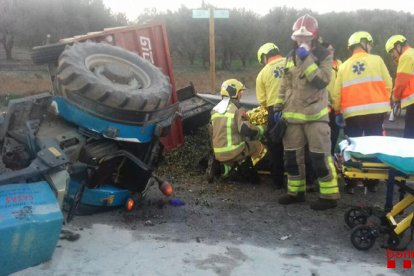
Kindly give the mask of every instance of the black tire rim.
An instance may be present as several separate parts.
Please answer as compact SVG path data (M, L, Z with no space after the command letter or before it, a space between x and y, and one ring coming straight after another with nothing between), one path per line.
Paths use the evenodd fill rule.
M115 56L103 54L94 54L89 56L85 60L85 65L98 79L121 89L137 90L149 87L151 84L151 80L148 74L140 68L140 67L129 61Z
M351 228L353 228L358 225L362 225L366 223L367 221L368 216L367 215L362 209L358 208L352 208L346 212L345 215L345 221L347 225Z
M374 244L376 239L375 235L372 233L373 229L368 226L357 226L354 230L351 235L351 241L354 246L359 250L367 250L371 248Z

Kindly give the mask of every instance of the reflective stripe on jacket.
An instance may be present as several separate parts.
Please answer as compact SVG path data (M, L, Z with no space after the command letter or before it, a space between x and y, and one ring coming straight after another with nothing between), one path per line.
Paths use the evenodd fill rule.
M216 159L222 162L233 159L239 155L244 149L246 147L245 138L248 137L252 138L264 133L264 128L252 125L248 122L243 120L240 112L234 103L230 102L226 112L223 115L213 110L211 114L212 136L212 144Z
M258 103L262 106L267 107L273 106L277 103L278 95L284 73L285 63L285 58L280 56L276 56L269 59L269 61L263 68L258 75L256 79L256 95Z
M304 123L312 121L328 121L328 95L326 89L331 77L332 71L332 56L327 49L319 45L312 50L311 54L302 61L299 57L296 57L294 51L287 56L286 71L279 94L279 98L283 100L283 117L290 123Z
M396 76L393 94L393 99L401 101L401 107L406 107L414 103L414 49L410 47L406 50L403 53L399 59Z
M335 111L343 113L344 118L362 115L383 113L390 111L390 93L392 85L392 80L388 71L381 57L376 55L369 54L361 50L356 52L339 67L334 92L332 96L332 104Z

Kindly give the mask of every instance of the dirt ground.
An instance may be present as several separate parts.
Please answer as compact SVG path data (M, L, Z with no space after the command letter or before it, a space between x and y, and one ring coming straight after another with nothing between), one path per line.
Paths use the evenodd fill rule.
M157 173L174 183L175 191L173 197L185 201L185 206L174 206L154 187L140 206L131 213L118 210L86 216L78 216L66 227L81 235L81 239L74 242L60 241L51 261L20 272L15 275L110 275L117 272L126 275L248 275L254 274L263 275L413 275L410 269L401 269L402 265L397 263L397 269L386 269L386 251L381 247L385 238L379 238L373 248L366 252L355 250L350 241L351 230L344 224L343 214L350 205L377 205L382 207L385 196L385 184L380 185L379 192L364 194L363 188L358 188L355 195L345 194L341 183L342 197L337 208L321 212L309 210L309 202L317 198L318 193L308 193L307 202L290 206L281 206L276 201L286 191L273 189L269 176L261 175L261 183L257 185L246 183L222 182L206 183L202 167L197 164L207 149L206 130L202 129L186 137L187 146L167 154ZM126 259L124 251L137 256L134 261ZM130 271L133 267L145 269L136 274ZM414 250L412 243L407 250ZM101 265L110 261L110 266Z
M412 275L412 269L401 269L402 265L397 262L397 269L386 269L386 250L380 247L383 242L379 238L374 247L367 252L358 251L352 245L349 238L351 231L344 223L343 214L348 207L363 204L383 206L385 195L385 184L381 184L378 192L365 195L362 188L358 189L355 195L344 194L341 183L342 197L337 208L321 212L310 211L309 202L317 198L318 193L308 193L307 202L287 207L278 204L277 200L286 191L274 190L268 175L261 176L261 184L223 182L209 183L205 180L203 168L198 165L200 158L208 152L209 141L206 137L206 129L186 137L186 145L182 148L167 154L158 171L161 176L173 182L175 189L174 198L182 199L186 205L178 207L171 205L154 186L140 207L130 213L119 210L95 214L91 216L78 216L65 227L81 234L80 240L74 242L60 241L51 261L22 271L15 275L234 275L323 275ZM27 64L23 61L11 65L0 59L0 95L24 95L48 90L50 86L46 69L42 67L30 67L31 71L23 70ZM199 91L209 88L205 78L206 72L196 72L192 74L176 72L177 89L191 81L200 86ZM255 75L244 71L247 85L253 86ZM222 73L218 79L218 83L229 76L234 73ZM414 251L412 242L407 249Z

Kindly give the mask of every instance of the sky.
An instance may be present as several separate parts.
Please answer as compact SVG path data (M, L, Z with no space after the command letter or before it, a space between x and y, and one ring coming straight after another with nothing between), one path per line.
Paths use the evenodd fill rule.
M239 8L244 8L255 12L261 15L265 15L272 7L281 6L292 7L298 9L306 8L320 13L348 11L354 11L358 9L388 9L409 12L414 14L414 1L410 0L394 0L390 1L386 0L310 0L278 0L274 1L270 0L206 0L205 2L213 5L218 8L228 9ZM159 11L164 11L169 10L174 11L178 10L180 6L184 5L188 8L195 9L201 7L202 0L197 0L193 1L189 0L103 0L107 7L111 8L113 12L121 12L126 14L129 20L135 20L139 14L142 14L146 8L155 8Z

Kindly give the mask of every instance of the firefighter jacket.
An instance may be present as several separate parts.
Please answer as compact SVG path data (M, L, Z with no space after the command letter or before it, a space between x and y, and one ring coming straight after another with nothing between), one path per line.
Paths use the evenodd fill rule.
M231 101L228 106L226 112L222 114L213 110L211 113L211 134L212 144L215 156L218 161L223 162L228 161L233 159L243 152L246 146L246 139L256 139L264 133L264 127L251 125L249 122L242 119L242 115L238 107L238 102Z
M262 106L266 107L270 107L275 105L277 101L279 91L284 73L285 62L286 64L285 58L278 56L270 58L268 62L263 68L258 75L256 79L256 95L258 103Z
M361 50L356 50L353 55L340 66L338 72L332 99L332 105L335 111L343 113L344 118L349 118L355 116L384 113L390 111L390 94L392 86L392 80L388 71L381 57L376 55L369 54Z
M406 107L410 105L414 104L414 49L410 47L406 50L402 54L399 59L396 76L393 94L393 100L401 101L401 107Z
M280 106L277 102L275 109L280 111L283 106L283 116L288 123L303 123L319 121L324 121L328 122L328 95L326 89L331 77L332 71L332 56L327 49L318 44L307 57L303 61L292 51L287 57L285 73L279 93L279 100L284 103Z
M327 87L329 103L332 103L332 96L334 92L335 81L339 67L342 63L342 61L338 59L334 59L332 65L332 72L331 79Z

